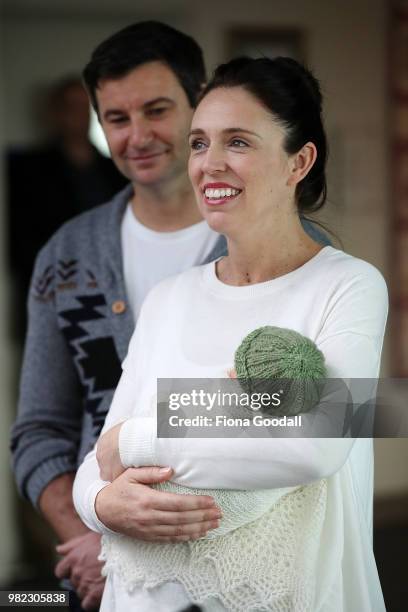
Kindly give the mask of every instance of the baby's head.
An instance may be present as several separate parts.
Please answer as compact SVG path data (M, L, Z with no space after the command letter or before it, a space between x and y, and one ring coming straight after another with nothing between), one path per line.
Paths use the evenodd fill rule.
M316 405L320 398L322 381L327 375L323 354L310 339L293 330L270 326L266 326L254 330L243 339L235 354L235 370L230 373L230 377L236 377L245 391L250 394L255 393L280 393L281 401L279 406L267 410L277 415L293 415L309 411Z

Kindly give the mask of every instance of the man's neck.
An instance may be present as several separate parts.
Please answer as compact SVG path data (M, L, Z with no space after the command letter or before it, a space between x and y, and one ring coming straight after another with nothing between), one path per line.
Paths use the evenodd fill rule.
M138 221L150 229L161 232L165 232L176 231L193 225L201 221L202 217L198 209L193 191L189 182L185 182L172 187L168 185L149 187L138 184L134 184L134 194L131 201L132 211Z

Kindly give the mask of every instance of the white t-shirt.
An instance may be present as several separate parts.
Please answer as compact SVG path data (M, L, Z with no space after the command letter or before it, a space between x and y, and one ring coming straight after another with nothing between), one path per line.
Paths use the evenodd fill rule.
M167 278L201 263L211 252L219 238L219 234L210 229L207 223L203 221L183 229L170 232L160 232L149 229L140 223L135 216L129 203L122 221L121 232L124 279L130 305L136 322L141 306L148 292L161 281Z
M324 354L329 376L341 378L374 378L378 376L387 309L387 291L383 278L373 266L331 247L325 247L315 257L293 272L263 283L239 287L226 285L217 279L215 263L195 268L161 283L151 291L144 304L123 366L124 370L104 426L105 431L121 420L128 419L121 432L121 457L127 465L171 465L174 470L174 482L194 488L261 489L304 485L326 477L328 484L327 511L319 558L314 612L383 612L385 608L372 548L373 449L371 439L285 438L230 439L202 438L157 438L151 399L155 392L157 378L220 378L233 365L234 353L245 335L260 326L271 325L290 328L310 338ZM138 585L131 595L123 587L120 575L113 572L108 579L103 601L114 610L137 602L139 610L165 610L173 612L189 604L188 595L180 584L169 583L147 591ZM90 528L103 533L112 533L98 521L94 508L95 495L107 484L100 480L95 451L91 451L78 470L74 487L74 501L81 518ZM168 608L169 592L178 604Z

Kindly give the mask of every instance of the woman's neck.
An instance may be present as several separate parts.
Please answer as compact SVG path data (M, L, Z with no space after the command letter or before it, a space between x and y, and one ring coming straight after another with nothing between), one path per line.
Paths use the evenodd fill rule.
M288 273L302 266L321 250L322 246L310 238L303 228L298 215L292 218L286 223L282 222L275 224L275 229L267 228L257 232L249 231L245 234L233 237L227 237L228 249L228 256L222 259L217 265L217 276L223 282L230 285L239 286L258 283L273 279Z

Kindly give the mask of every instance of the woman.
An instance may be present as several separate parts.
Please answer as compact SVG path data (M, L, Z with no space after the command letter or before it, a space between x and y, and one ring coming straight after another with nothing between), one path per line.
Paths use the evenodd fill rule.
M227 237L229 256L166 281L155 288L145 301L104 430L123 420L107 434L108 444L118 440L119 471L129 466L170 465L174 470L174 482L188 487L251 490L284 489L276 504L259 519L219 539L217 546L205 541L154 545L113 535L105 537L104 551L108 576L102 609L118 610L137 605L139 610L179 610L195 600L206 610L380 611L385 610L371 544L373 477L372 442L367 439L221 439L157 438L152 402L157 378L218 378L231 369L235 349L247 333L264 324L290 328L312 339L324 354L329 377L374 379L378 375L387 308L387 292L382 276L371 265L331 248L316 244L303 230L298 216L322 207L325 199L326 141L321 118L321 96L316 79L295 61L285 58L251 60L243 57L219 67L203 94L192 121L189 171L200 210L211 227ZM107 483L100 480L95 451L88 456L78 472L74 493L77 509L86 523L99 530L97 494Z

